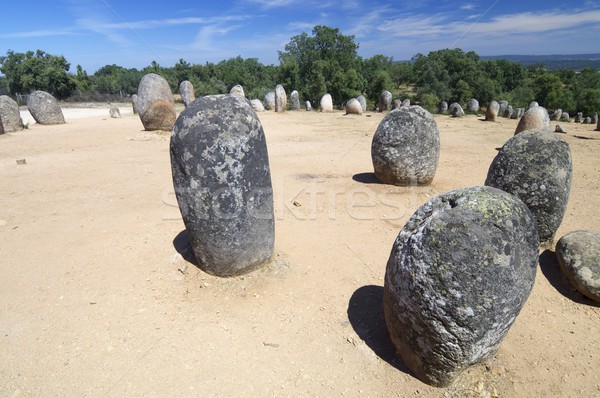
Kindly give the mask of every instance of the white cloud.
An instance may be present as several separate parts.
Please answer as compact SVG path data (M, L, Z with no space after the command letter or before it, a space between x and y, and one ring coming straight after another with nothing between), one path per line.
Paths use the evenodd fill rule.
M19 32L0 34L0 38L5 39L16 39L31 38L48 37L57 36L74 35L75 33L70 29L62 29L58 30L41 30L35 31Z
M460 7L461 10L468 10L468 11L472 10L476 8L476 5L472 4L465 4Z

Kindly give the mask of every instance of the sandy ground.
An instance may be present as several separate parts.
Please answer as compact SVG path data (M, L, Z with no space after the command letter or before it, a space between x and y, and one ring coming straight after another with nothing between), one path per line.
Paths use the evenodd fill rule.
M434 183L427 187L402 188L377 184L372 175L369 144L382 115L349 116L312 112L260 113L268 142L276 206L276 255L271 263L248 275L226 279L209 276L193 265L173 192L169 159L169 134L144 132L139 118L122 108L124 118L110 119L107 106L99 113L64 109L68 124L53 126L29 125L29 129L0 136L0 389L0 396L120 397L231 396L266 397L333 396L368 397L600 397L600 308L568 287L562 280L552 252L542 253L534 290L493 361L470 368L448 389L431 388L412 377L396 358L386 336L382 313L382 286L386 262L394 239L411 213L431 196L457 188L483 184L491 160L516 127L516 121L482 122L476 115L460 119L436 116L442 139L442 153ZM567 213L557 236L579 229L598 229L600 218L600 134L590 125L565 124L574 162L574 179Z

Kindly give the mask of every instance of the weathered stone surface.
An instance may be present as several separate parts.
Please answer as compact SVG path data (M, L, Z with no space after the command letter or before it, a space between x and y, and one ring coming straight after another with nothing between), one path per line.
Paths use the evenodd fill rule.
M65 121L61 108L57 100L49 93L42 91L33 91L28 98L27 105L29 111L36 122L43 125L63 124Z
M384 313L388 333L403 361L419 379L426 383L440 387L449 385L463 370L494 355L531 292L535 278L538 255L538 241L534 218L528 208L515 196L490 187L473 187L449 192L433 198L414 213L396 238L386 268L384 287Z
M253 108L256 112L264 112L265 110L265 109L262 103L259 99L252 99L250 102Z
M558 124L557 124L554 131L556 133L566 133L566 131Z
M248 101L237 95L217 95L199 98L181 113L173 130L170 147L173 178L176 196L191 243L200 268L209 273L220 276L229 276L248 272L269 259L273 255L274 232L273 199L267 148L263 128Z
M452 103L449 107L449 112L452 117L464 117L465 115L465 113L461 105L455 102L456 103Z
M115 105L111 105L109 109L109 114L111 118L120 118L121 116L120 109Z
M510 105L508 105L502 116L506 118L510 118L513 112L513 107Z
M158 130L169 131L173 128L176 120L176 114L175 109L172 103L163 99L159 99L150 104L144 112L140 114L140 120L141 120L145 130L150 131L154 131Z
M144 114L151 104L158 100L164 100L170 102L174 107L174 99L168 83L163 77L157 74L151 73L143 76L138 86L137 96L138 96L137 106L140 117Z
M551 132L550 119L547 110L544 108L539 106L535 106L528 109L521 118L519 122L515 131L515 135L523 131L532 130L541 130Z
M300 99L299 94L297 90L294 90L290 95L290 102L291 110L296 110L296 111L301 109L300 106Z
M245 98L245 95L244 90L242 86L238 84L238 85L233 86L230 91L230 94L235 95L241 96L241 97Z
M509 104L508 101L504 100L500 100L502 101L498 101L499 107L497 114L500 115L504 114L505 111Z
M404 99L401 104L402 107L410 107L411 104L410 99Z
M180 95L183 102L186 107L192 102L195 100L195 91L192 83L186 80L180 83L179 90Z
M397 109L401 107L402 107L402 101L399 99L397 99L393 101L392 105L392 109Z
M362 114L362 108L360 103L356 98L352 98L347 102L345 106L346 114L355 114L359 115Z
M433 180L437 166L440 150L440 139L437 125L432 115L427 111L419 106L412 106L407 108L403 107L391 112L382 119L373 137L371 149L372 160L376 177L381 181L387 184L406 186L415 185L427 185Z
M499 103L493 100L489 103L489 104L486 110L486 116L485 120L488 121L495 122L498 115L499 110L500 112L500 107Z
M583 114L582 112L578 112L575 117L574 120L575 123L581 123L583 119Z
M519 117L519 113L520 111L518 110L522 108L514 108L510 118L513 119L518 119Z
M598 117L598 113L594 113L591 118L592 118L592 119L591 123L593 124L597 124L599 119Z
M366 112L367 108L367 103L366 98L362 95L361 95L357 97L357 99L359 102L361 106L362 111L363 113Z
M276 92L272 91L270 92L269 92L265 95L264 104L265 109L270 110L275 110L275 93Z
M562 112L560 119L560 121L565 122L569 122L571 121L570 116L568 112Z
M445 101L441 101L438 107L438 111L440 114L444 114L448 112L448 103Z
M391 110L392 99L392 95L389 91L385 90L380 94L379 101L379 112L386 112L390 110Z
M133 114L135 114L134 115L139 113L138 106L138 98L137 94L133 94L131 97Z
M478 100L473 98L474 99L470 99L467 103L467 112L472 113L477 113L479 112L479 108L480 106Z
M525 113L525 108L518 108L518 117L519 119L523 117Z
M321 112L333 112L333 101L331 96L328 92L322 96L322 97L320 101L320 108Z
M543 130L532 130L519 133L506 142L492 162L489 168L485 185L501 189L518 197L527 205L536 218L540 243L551 242L555 233L562 221L567 205L570 192L572 173L572 160L569 145L556 135Z
M0 122L2 126L3 133L12 132L18 131L24 128L22 120L20 116L19 106L16 101L9 97L5 95L0 95Z
M563 273L569 281L581 294L597 302L600 302L600 231L574 231L562 237L558 242L556 246L556 256L561 269Z
M584 117L583 124L591 124L592 122L592 121L591 117L586 117L585 119Z
M275 89L275 111L278 112L285 112L287 109L287 95L282 85L278 84Z
M529 104L528 109L530 109L536 107L540 106L539 105L538 102L534 101L533 101Z
M312 111L312 106L310 102L311 101L306 101L305 105L306 109L306 111Z
M556 109L550 116L550 120L553 121L559 121L561 118L562 113L562 109Z

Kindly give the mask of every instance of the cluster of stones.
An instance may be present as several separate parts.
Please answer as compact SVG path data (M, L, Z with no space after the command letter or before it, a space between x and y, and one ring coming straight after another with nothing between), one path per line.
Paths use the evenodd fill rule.
M140 118L145 130L151 131L158 130L170 131L172 129L176 119L176 115L173 96L168 83L163 77L157 74L151 73L145 75L141 80L138 87L136 106Z

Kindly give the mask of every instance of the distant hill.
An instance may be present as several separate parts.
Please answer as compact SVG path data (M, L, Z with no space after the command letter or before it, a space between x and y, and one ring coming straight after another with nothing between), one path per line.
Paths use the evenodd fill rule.
M578 71L585 68L593 68L600 71L600 53L594 54L572 54L534 55L509 55L487 56L479 56L483 60L490 60L503 59L515 62L521 64L526 67L533 64L543 64L549 70L568 69Z

